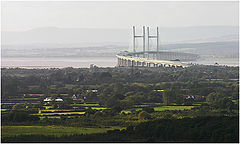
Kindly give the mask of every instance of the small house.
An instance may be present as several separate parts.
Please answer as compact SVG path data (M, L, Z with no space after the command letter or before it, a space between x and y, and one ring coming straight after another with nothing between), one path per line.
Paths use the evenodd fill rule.
M95 93L99 91L95 89L91 90L87 90L87 92L91 92Z
M63 99L59 98L56 98L55 101L58 102L63 102Z
M51 102L52 101L51 97L47 98L46 98L42 101L47 102Z

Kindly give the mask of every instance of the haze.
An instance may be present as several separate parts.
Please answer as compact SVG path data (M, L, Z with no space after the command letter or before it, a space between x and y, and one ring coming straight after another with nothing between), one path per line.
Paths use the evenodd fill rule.
M160 29L160 51L171 51L189 53L200 55L203 60L213 60L207 63L212 64L216 62L215 57L224 61L219 64L238 65L239 35L239 12L238 2L208 2L204 1L200 2L162 2L164 1L140 2L85 2L81 1L77 2L54 2L47 1L45 2L2 2L2 16L1 49L2 65L8 67L21 67L25 66L30 67L37 67L41 66L54 67L88 67L93 63L99 66L114 66L117 64L115 55L124 50L132 51L132 26L135 25L137 29L137 34L141 34L143 25L151 27L151 34L154 34L157 25ZM141 39L136 42L137 52L142 50L142 44ZM150 42L150 50L156 49L155 41ZM232 60L227 63L223 58Z
M203 26L216 25L238 26L238 2L205 2L207 1L199 2L171 2L155 1L153 2L2 2L2 31L23 31L35 28L42 27L51 26L63 28L103 28L126 29L134 25L138 26L147 25L149 26L172 27Z

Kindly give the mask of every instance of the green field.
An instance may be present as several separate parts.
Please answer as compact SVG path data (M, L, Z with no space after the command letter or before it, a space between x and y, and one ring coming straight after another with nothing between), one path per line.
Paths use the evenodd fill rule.
M163 106L161 107L154 107L154 111L159 111L172 110L189 110L195 106Z
M45 113L31 114L34 115L42 116L49 115L66 115L77 114L81 115L86 113L84 112L65 112L63 113Z
M52 119L60 119L62 117L60 116L40 116L40 118L39 116L40 120L47 118L45 117ZM68 116L68 118L69 118L69 117Z
M90 104L86 103L82 103L84 104L71 104L71 106L91 106L89 107L94 106L101 106L99 104L93 103L88 103Z
M1 109L1 111L7 111L9 109Z
M43 106L46 110L54 108L53 106Z
M65 84L65 87L68 88L72 88L76 85L70 84Z
M130 114L132 112L127 110L122 110L121 113Z
M45 135L51 135L60 136L65 135L80 134L84 134L99 133L103 133L109 130L118 129L124 129L120 127L102 128L92 128L74 127L55 126L2 126L1 129L1 136L4 137L11 137L17 135L32 135L36 134Z
M13 105L17 103L15 103L1 103L1 105ZM20 102L20 104L21 104L21 103Z
M69 109L48 109L44 110L39 110L39 114L41 112L52 112L65 111L72 111Z
M142 105L134 105L134 107L139 108L144 107L148 107L150 105L144 104Z
M108 108L100 107L91 107L91 109L98 110L103 110Z
M29 101L34 100L38 100L40 98L16 98L14 99L8 99L10 102L12 100L17 101L21 101L28 100Z

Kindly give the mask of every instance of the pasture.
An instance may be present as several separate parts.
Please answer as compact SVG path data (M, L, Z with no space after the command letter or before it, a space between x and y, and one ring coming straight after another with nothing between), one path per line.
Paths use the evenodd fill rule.
M123 129L122 127L118 127L102 128L92 128L78 127L74 127L56 126L53 125L49 126L2 126L1 129L1 135L3 138L6 137L12 137L16 135L33 135L37 134L42 135L52 135L59 136L59 137L63 135L83 134L102 133L103 133L109 130L119 129Z
M84 112L54 112L50 113L41 113L33 114L31 115L43 116L56 115L60 115L58 116L63 115L74 115L72 114L82 115L86 113Z
M163 106L159 107L154 107L154 111L159 111L172 110L189 110L193 108L195 106Z

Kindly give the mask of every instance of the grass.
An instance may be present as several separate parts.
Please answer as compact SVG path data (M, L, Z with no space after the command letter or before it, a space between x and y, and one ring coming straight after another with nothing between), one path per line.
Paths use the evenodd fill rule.
M81 104L71 104L71 106L101 106L99 104L95 103L96 104L92 103L88 104L89 103L85 103Z
M1 111L7 111L9 109L1 109Z
M135 105L133 106L137 108L142 107L148 107L150 105L144 104L142 105Z
M232 100L233 103L237 103L239 101L237 100Z
M172 110L189 110L195 106L163 106L161 107L154 107L154 111L159 111Z
M46 117L50 119L60 119L62 117L60 116L41 116L39 117L41 120L46 118ZM75 118L77 116L65 116L68 118Z
M31 114L34 115L42 116L49 115L67 115L76 114L80 114L81 115L86 113L84 112L66 112L62 113L45 113Z
M132 108L125 110L127 111L136 110L137 111L141 111L143 109L141 108Z
M64 111L72 111L68 109L47 109L45 110L39 110L42 112L51 112Z
M14 76L19 77L25 77L25 74L14 74Z
M122 110L121 113L125 112L123 113L128 114L132 112L128 110Z
M50 118L60 119L62 117L58 116L41 116L39 117L41 121L43 119L46 117L52 119Z
M36 134L43 135L52 135L59 136L59 137L63 135L82 134L102 133L103 133L109 130L118 129L124 129L120 127L102 128L93 128L75 127L56 126L2 126L1 129L1 134L2 138L5 137L12 137L16 135L32 135Z
M55 107L52 106L42 106L47 110Z
M71 84L65 84L65 88L72 88L76 85Z
M202 104L200 103L196 103L192 105L196 106L200 106Z
M158 105L162 105L164 103L142 103L145 104L149 105L153 104Z
M8 99L11 100L19 101L30 100L39 100L39 98L16 98L14 99Z
M100 110L107 109L109 108L99 107L91 107L91 109L96 110Z
M17 103L15 103L1 103L1 105L13 105Z

